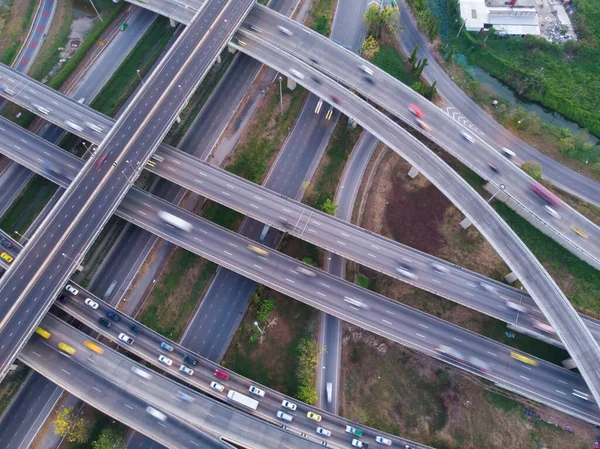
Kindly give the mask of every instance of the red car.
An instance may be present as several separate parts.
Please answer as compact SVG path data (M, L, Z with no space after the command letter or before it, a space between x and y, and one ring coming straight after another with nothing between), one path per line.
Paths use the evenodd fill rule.
M228 380L229 376L228 374L218 369L217 368L214 372L214 375L224 380Z
M96 165L96 170L100 170L99 169L106 159L107 157L107 155L104 155L98 162Z
M341 104L341 99L337 96L332 94L330 97L333 102L337 104Z
M412 113L419 118L422 119L424 118L424 115L419 108L419 107L414 104L410 104L409 108Z

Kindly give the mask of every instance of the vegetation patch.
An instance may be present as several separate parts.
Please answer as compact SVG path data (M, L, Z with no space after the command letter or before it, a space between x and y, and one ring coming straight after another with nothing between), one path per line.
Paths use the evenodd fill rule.
M31 26L34 12L37 4L36 0L18 1L15 6L14 0L11 0L0 6L0 24L1 28L0 39L0 50L1 54L0 61L4 64L10 66L14 61L19 51L24 44L24 40Z
M331 28L336 4L335 0L315 0L312 5L309 19L307 21L307 25L317 32L325 36L329 36L331 32Z

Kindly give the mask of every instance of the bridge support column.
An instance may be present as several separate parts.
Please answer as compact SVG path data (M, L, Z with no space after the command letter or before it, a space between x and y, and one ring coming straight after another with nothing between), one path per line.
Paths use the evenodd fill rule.
M574 369L577 367L575 363L572 358L569 358L562 361L562 365L566 368L570 370Z
M419 170L415 167L411 167L410 171L408 172L408 176L412 179L413 179L419 174Z
M178 23L174 19L170 18L169 21L171 27L176 27Z
M518 279L517 275L513 272L510 272L509 274L505 276L505 279L507 283L511 284L517 280Z
M460 225L464 228L462 229L467 229L472 225L471 221L468 218L464 218L460 223Z
M297 84L296 84L295 80L292 79L288 77L287 79L287 83L286 85L289 90L293 90L296 88Z
M237 51L238 50L231 45L231 41L230 40L228 44L227 48L228 46L228 51L233 54L235 54Z
M221 55L219 55L221 54L217 55L217 57L215 61L215 64L220 64L221 62Z

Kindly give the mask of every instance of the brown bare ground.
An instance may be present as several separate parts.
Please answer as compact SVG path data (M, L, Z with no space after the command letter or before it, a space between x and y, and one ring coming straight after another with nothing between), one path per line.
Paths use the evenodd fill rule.
M594 430L592 426L557 413L553 410L526 401L508 402L508 407L501 407L492 402L490 391L494 388L482 380L455 372L441 362L349 325L344 325L342 352L342 363L340 405L341 415L373 427L405 437L424 444L451 449L530 449L544 447L555 449L578 449L591 448L594 440ZM543 422L536 424L526 419L523 413L523 406L532 407L544 420L564 426L570 424L573 434Z
M15 37L24 41L28 30L23 31L22 29L24 21L31 2L36 0L19 0L14 2L10 8L10 13L0 15L0 55L14 43ZM6 7L3 5L0 10L0 11L4 12Z

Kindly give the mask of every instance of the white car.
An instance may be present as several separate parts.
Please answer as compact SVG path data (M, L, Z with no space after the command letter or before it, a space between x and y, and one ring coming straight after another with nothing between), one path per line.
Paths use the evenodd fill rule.
M561 215L554 209L548 205L544 205L544 208L548 214L557 219L561 219Z
M211 388L212 388L220 392L223 392L225 387L224 386L220 384L215 381L212 381L210 384Z
M163 413L157 410L150 406L149 406L147 407L146 408L146 412L153 416L161 421L165 421L167 418L167 416Z
M69 284L67 284L65 288L68 292L75 296L76 295L79 293L78 289Z
M369 67L365 64L361 64L359 67L363 72L367 73L367 74L372 76L374 73L374 71Z
M282 406L289 409L294 411L297 409L297 405L286 400L283 400L282 402Z
M146 379L150 379L152 377L151 374L146 371L135 366L134 365L131 369L131 371L137 375Z
M302 266L299 266L297 269L298 272L307 276L312 277L316 277L316 273Z
M298 79L302 80L305 78L304 74L300 73L300 72L294 69L290 69L290 71L291 75L292 75Z
M473 137L471 135L464 131L461 131L461 136L465 139L471 143L474 143L475 141Z
M352 442L352 446L360 448L365 448L366 446L361 440L357 439L353 439Z
M288 29L282 26L279 26L277 27L279 31L286 35L291 36L293 35L293 32L292 32Z
M442 273L448 273L449 271L448 267L438 263L432 263L431 265L433 269L437 272Z
M189 395L181 391L178 391L177 394L178 398L179 398L187 402L192 402L193 400L193 398Z
M261 397L264 397L266 392L260 389L255 386L250 386L249 389L250 392Z
M316 432L319 434L323 435L327 437L330 437L331 435L331 431L328 429L321 427L317 427Z
M98 303L89 298L86 298L84 302L84 303L90 307L95 310L98 309L99 306Z
M417 280L418 278L418 276L414 273L403 267L397 267L396 270L398 273L405 277L410 279Z
M380 436L376 436L375 440L377 441L375 442L385 445L390 446L392 445L392 441L390 439Z
M184 365L181 365L179 370L184 373L190 376L191 376L194 374L194 370L191 369Z
M369 309L369 306L361 301L357 299L351 297L345 296L344 299L344 301L348 302L350 304L355 306L356 307L365 309Z
M489 292L497 292L498 290L496 287L490 284L484 282L480 282L480 286L485 290Z
M168 366L171 366L173 362L172 361L172 360L167 357L163 355L160 355L158 358L159 361L164 364Z
M134 343L134 339L130 337L124 333L120 333L118 336L118 339L128 344L128 345L132 345Z

